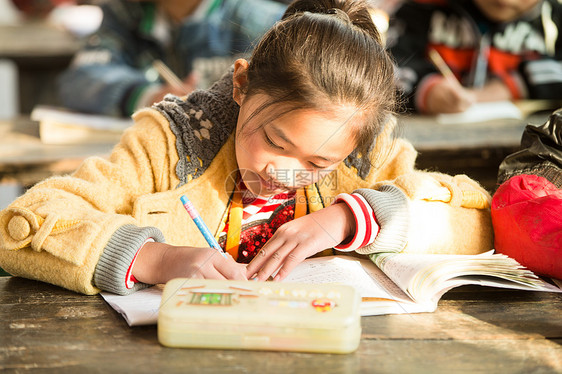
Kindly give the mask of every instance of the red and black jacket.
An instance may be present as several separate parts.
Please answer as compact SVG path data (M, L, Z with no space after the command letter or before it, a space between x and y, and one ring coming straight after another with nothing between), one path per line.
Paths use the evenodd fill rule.
M501 79L510 90L514 99L562 99L562 23L562 4L555 0L544 0L522 17L507 23L497 23L489 21L470 0L411 0L404 3L391 18L388 40L389 49L397 62L400 88L407 99L409 109L419 109L423 99L419 97L418 89L423 86L424 80L438 72L427 57L427 51L432 48L438 51L454 73L464 86L471 87L478 84L479 71L484 72L486 79L495 78ZM477 69L478 59L483 69Z

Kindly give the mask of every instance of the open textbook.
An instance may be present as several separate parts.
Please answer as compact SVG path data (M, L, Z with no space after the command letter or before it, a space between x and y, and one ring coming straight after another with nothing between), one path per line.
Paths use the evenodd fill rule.
M477 255L421 255L394 253L387 253L372 255L371 259L348 256L327 256L307 259L294 269L284 282L310 283L339 283L351 285L357 289L362 296L361 315L366 316L371 315L434 312L442 295L452 288L464 285L477 285L535 291L562 292L559 288L545 282L510 258L504 255L489 252ZM159 306L161 301L162 286L155 286L127 296L120 296L107 293L101 293L105 300L116 310L124 316L129 325L156 324Z

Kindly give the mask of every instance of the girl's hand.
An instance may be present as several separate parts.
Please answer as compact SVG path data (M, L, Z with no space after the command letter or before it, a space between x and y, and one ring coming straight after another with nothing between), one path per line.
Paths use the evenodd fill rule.
M204 248L172 246L164 243L148 242L142 247L137 256L133 269L133 276L139 281L150 284L162 284L174 278L182 277L189 278L226 279L237 280L246 280L246 265L238 263L228 254L226 258L214 248Z
M473 104L477 101L476 95L471 91L462 87L461 85L456 82L452 82L446 79L443 79L431 87L427 93L426 102L426 112L430 114L447 113L456 113L465 111Z
M325 208L282 225L260 251L247 267L247 275L250 280L256 274L256 280L264 281L278 269L280 269L274 280L282 280L303 260L325 249L338 245L355 232L355 219L351 210L345 203L338 203Z

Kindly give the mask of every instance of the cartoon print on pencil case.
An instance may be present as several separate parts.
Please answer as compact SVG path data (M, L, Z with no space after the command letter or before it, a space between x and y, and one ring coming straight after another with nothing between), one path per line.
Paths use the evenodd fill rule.
M270 288L265 287L256 292L254 290L231 286L223 289L215 288L208 288L203 285L186 288L182 288L177 296L186 298L177 302L178 307L182 305L223 306L232 306L240 303L242 298L246 299L257 298L265 296L274 296L268 299L268 305L275 307L292 308L307 308L311 306L317 311L322 312L327 312L333 310L337 305L333 299L326 297L321 297L315 298L309 302L301 296L308 296L306 291L297 291L291 293L282 289L272 292Z

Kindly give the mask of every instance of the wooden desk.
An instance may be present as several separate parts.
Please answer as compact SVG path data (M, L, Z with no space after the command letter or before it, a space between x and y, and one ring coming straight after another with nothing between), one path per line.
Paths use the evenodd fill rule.
M448 125L436 123L432 116L419 116L411 115L399 117L404 137L410 140L418 151L423 152L438 150L452 151L487 148L514 148L519 147L524 128L528 124L540 125L548 118L548 114L530 116L528 120L516 120L508 119L477 123Z
M562 294L514 291L475 287L461 287L446 294L435 313L363 317L361 344L355 353L344 355L224 350L173 349L158 344L156 326L128 327L124 319L106 304L100 296L84 296L44 283L13 277L0 278L0 370L19 372L27 369L64 373L84 372L187 373L301 373L305 374L326 373L525 373L533 372L552 373L562 371Z
M449 125L436 123L434 116L404 115L399 117L403 137L410 140L419 153L416 165L419 169L435 170L449 174L466 174L478 181L490 192L495 191L498 169L500 164L506 156L518 150L524 129L527 124L541 125L548 119L550 111L536 113L525 120L497 120L479 123Z

